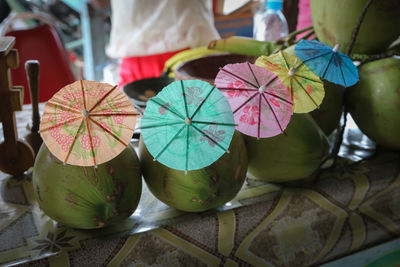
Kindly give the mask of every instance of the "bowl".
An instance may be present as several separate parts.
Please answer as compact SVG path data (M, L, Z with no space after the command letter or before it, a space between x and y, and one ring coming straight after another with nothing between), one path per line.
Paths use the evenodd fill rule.
M197 79L202 80L208 82L212 85L214 85L214 81L217 74L220 69L221 68L228 64L248 62L253 64L258 57L242 55L234 54L215 54L185 62L179 65L174 71L176 80L186 80Z
M138 110L138 111L142 113L145 107L148 100L159 92L166 86L175 79L168 77L161 76L163 77L150 78L138 80L124 85L123 90Z

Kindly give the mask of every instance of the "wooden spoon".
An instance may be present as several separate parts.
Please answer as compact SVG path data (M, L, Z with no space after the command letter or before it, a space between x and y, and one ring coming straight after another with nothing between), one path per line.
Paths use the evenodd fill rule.
M32 122L31 133L25 136L25 140L30 144L34 151L36 156L38 152L43 141L39 133L40 116L39 111L38 103L39 83L39 74L40 66L39 61L35 60L27 60L25 63L25 67L29 86L30 90L30 94L32 106Z

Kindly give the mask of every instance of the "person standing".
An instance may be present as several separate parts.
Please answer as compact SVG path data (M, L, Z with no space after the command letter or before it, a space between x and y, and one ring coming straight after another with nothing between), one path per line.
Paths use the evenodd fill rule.
M119 86L140 79L160 76L163 69L165 61L178 52L190 48L206 45L212 40L220 38L214 24L212 9L212 0L170 0L166 1L154 0L134 0L130 1L122 0L111 0L111 6L112 10L110 42L106 50L108 56L114 58L121 58L119 74L120 78Z

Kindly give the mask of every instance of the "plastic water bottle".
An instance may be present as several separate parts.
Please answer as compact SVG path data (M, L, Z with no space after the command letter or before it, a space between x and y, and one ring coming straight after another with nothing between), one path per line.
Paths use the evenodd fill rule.
M273 42L284 37L288 35L288 27L286 19L282 12L283 4L283 0L267 0L266 6L266 10L262 17L261 21L259 23L254 25L255 29L255 33L254 37L256 40Z
M266 10L266 0L260 0L259 4L259 8L257 10L254 14L253 19L253 37L254 39L257 34L257 30L259 29L255 26L257 25L261 26L260 25L262 22L262 18Z

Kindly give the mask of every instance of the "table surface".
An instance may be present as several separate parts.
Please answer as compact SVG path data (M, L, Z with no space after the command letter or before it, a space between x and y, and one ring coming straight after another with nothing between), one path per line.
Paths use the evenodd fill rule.
M400 154L392 152L379 152L370 158L359 162L341 159L334 169L323 171L318 178L301 183L278 185L248 179L236 198L220 208L202 213L185 213L169 208L153 197L145 186L138 208L132 216L119 225L105 229L85 231L72 229L58 224L46 216L39 208L33 194L30 171L20 177L12 177L0 172L0 264L28 263L39 266L53 265L57 266L70 265L85 266L142 264L163 266L184 265L200 266L204 265L221 266L255 265L272 266L299 266L325 263L385 242L399 238L400 231ZM30 106L24 106L24 110L17 113L19 137L28 134L27 125L30 120Z

